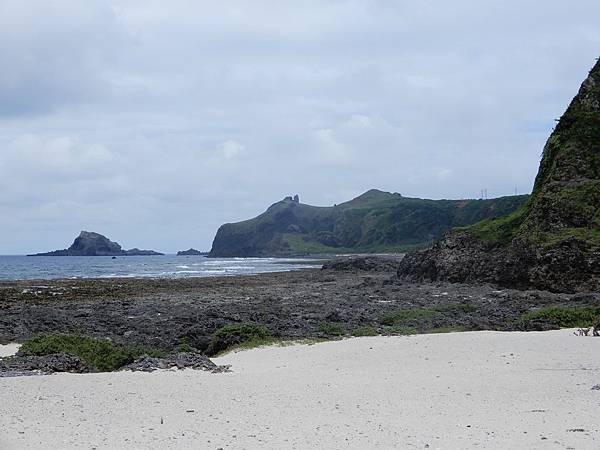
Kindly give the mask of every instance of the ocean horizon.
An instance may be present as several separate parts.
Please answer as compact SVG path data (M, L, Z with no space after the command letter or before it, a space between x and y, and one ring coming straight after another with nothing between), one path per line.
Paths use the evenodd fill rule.
M0 280L6 281L17 280L85 279L100 278L184 278L253 275L262 273L283 272L308 268L319 268L322 264L308 258L208 258L204 256L178 256L174 255L152 256L121 256L114 258L110 256L46 256L0 255Z

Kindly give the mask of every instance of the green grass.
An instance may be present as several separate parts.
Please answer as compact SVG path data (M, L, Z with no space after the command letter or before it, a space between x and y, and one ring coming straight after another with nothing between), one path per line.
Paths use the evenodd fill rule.
M423 249L430 245L433 241L424 241L412 244L390 245L380 244L376 245L345 247L333 247L322 244L314 240L309 236L298 234L285 233L282 236L283 241L287 243L290 249L293 254L325 255L335 253L335 254L378 253L404 253Z
M325 321L321 321L317 327L317 332L329 336L334 336L336 337L345 335L346 331L342 324L338 323Z
M371 326L362 326L352 331L352 336L358 337L371 336L375 336L379 335L378 331L375 327Z
M461 228L468 232L482 241L503 246L508 246L517 233L521 225L526 218L528 210L526 206L524 206L510 214L497 218L485 220L469 227Z
M198 350L196 349L187 343L185 342L178 345L177 350L178 352L191 353L195 352Z
M109 341L94 338L78 334L47 334L34 337L26 341L19 350L19 354L25 356L43 356L56 353L68 353L79 357L95 369L101 372L107 372L117 370L145 354L156 357L163 357L167 354L160 350L142 347L124 346L115 344Z
M521 329L528 329L536 322L544 322L559 328L588 327L600 322L600 307L593 307L589 306L583 307L575 307L554 306L528 312L522 315L515 321L515 325Z
M545 248L549 249L555 246L560 242L568 238L574 237L579 240L587 242L590 245L591 249L596 249L600 248L600 228L564 228L551 231L553 232L539 233L537 236L537 240L543 244Z
M225 326L216 331L206 352L209 355L216 355L232 349L248 349L270 344L274 343L278 340L273 337L270 331L266 326L252 323L244 323L240 324L233 324Z

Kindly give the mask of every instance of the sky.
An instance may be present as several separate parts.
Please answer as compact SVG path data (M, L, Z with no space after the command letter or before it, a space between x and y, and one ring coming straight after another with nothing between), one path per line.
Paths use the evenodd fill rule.
M600 53L600 3L596 0L453 0L385 0L211 1L183 0L0 0L0 254L20 254L68 247L81 230L98 231L128 248L137 247L173 252L191 247L207 251L220 224L252 218L286 195L299 194L302 203L326 206L346 201L372 188L423 198L477 198L484 188L490 197L530 192L546 139Z

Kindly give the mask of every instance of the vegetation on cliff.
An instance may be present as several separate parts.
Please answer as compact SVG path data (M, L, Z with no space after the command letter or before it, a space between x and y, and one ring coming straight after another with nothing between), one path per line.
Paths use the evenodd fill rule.
M531 197L525 205L510 215L481 222L473 226L453 231L428 251L411 255L402 263L399 274L416 278L447 279L453 281L489 281L516 287L534 287L558 291L570 291L596 289L600 287L600 61L591 71L546 143Z

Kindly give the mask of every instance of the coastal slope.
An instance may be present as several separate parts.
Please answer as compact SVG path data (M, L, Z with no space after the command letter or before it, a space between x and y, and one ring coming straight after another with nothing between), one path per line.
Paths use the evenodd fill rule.
M461 230L453 230L428 250L407 255L401 264L398 275L415 280L445 280L457 282L471 282L484 281L512 287L544 289L558 292L593 291L600 289L600 61L593 68L546 143L531 198L524 206L508 216L483 222Z
M106 237L95 232L81 231L80 235L76 238L71 246L67 249L29 255L27 256L141 256L162 255L164 254L151 250L141 250L137 248L127 250L123 250L120 245L116 242L111 241Z
M397 193L390 193L372 189L350 201L329 207L318 207L300 203L298 197L288 197L270 206L267 211L255 218L241 222L222 225L216 234L209 257L288 256L323 253L380 252L402 251L425 246L439 238L452 227L469 225L487 218L498 217L512 212L527 202L528 196L511 196L488 200L430 200L404 197Z

